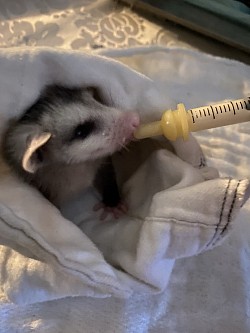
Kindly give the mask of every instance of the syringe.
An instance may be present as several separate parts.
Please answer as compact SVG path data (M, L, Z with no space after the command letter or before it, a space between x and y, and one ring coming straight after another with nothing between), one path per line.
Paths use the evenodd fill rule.
M177 110L168 110L164 112L160 121L153 122L148 124L142 125L134 132L134 138L141 139L160 135L164 135L168 140L174 141L181 136L184 140L188 139L189 132L194 132L202 130L224 126L244 122L250 121L250 97L218 104L213 104L197 108L186 110L184 104L177 104Z

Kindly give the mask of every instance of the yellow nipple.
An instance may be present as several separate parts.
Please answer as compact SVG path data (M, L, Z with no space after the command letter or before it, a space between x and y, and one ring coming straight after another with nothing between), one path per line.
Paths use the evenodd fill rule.
M148 124L140 125L136 131L135 130L134 137L137 139L141 139L155 136L164 135L168 140L174 141L181 136L184 140L188 140L188 135L190 131L189 128L188 115L185 108L184 104L177 104L177 110L171 111L173 110L168 110L164 112L160 121L153 122Z

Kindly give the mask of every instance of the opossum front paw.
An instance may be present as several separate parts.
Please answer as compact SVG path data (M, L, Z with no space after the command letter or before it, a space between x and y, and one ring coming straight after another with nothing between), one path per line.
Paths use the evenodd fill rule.
M102 202L98 203L94 206L93 210L96 211L102 210L102 212L100 216L100 220L104 220L109 216L107 215L112 214L115 219L117 219L121 217L123 215L127 213L128 209L127 204L121 201L115 207L111 206L113 207L108 206Z

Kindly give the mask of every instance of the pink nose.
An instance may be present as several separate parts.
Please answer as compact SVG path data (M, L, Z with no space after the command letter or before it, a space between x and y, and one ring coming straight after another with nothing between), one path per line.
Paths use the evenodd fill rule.
M139 126L140 122L139 115L137 113L131 112L126 112L125 114L124 112L123 121L126 125L127 123L127 126L131 128L131 130L134 130Z

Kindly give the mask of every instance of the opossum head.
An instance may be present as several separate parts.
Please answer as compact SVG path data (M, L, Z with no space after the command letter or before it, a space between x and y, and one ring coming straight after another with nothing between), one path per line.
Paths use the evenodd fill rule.
M139 124L139 116L135 113L122 111L104 104L94 89L76 89L53 86L46 89L39 100L26 111L22 118L16 121L9 129L6 134L4 146L4 150L5 154L12 164L20 164L25 171L33 174L37 169L49 164L75 164L103 158L119 150L123 147L132 139L134 131Z

